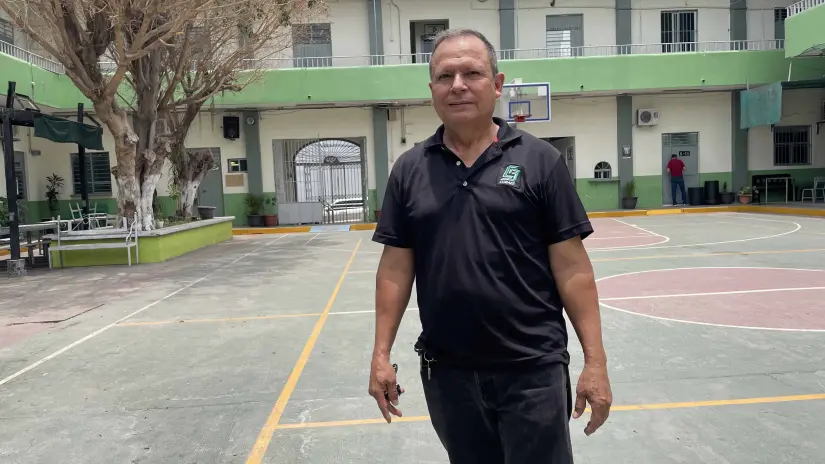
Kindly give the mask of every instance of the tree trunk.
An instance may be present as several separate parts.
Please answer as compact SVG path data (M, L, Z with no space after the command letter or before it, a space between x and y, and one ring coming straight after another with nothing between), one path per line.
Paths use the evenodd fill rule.
M194 204L197 194L199 186L214 164L214 158L209 150L202 150L190 153L185 150L181 145L178 154L175 158L181 161L175 168L176 174L176 183L180 190L180 197L178 214L186 217L194 214Z
M122 218L127 218L127 223L131 225L138 207L140 196L140 187L136 178L136 150L138 138L129 125L127 113L112 100L99 102L94 105L97 115L101 121L110 131L113 137L115 146L116 165L110 169L115 179L117 204L118 208L117 215L118 224L122 224Z

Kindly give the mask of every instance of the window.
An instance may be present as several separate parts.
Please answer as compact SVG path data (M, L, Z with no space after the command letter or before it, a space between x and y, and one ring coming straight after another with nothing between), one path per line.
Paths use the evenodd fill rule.
M685 52L696 51L697 33L696 23L697 11L693 10L691 11L663 11L661 14L661 33L662 53Z
M774 8L774 17L775 39L780 40L785 40L785 21L787 17L787 8Z
M14 30L12 25L10 21L0 18L0 41L8 43L14 45Z
M609 163L605 162L600 162L595 166L594 173L594 179L608 179L612 178L612 169Z
M112 194L111 176L109 156L109 152L94 152L85 154L87 192L91 194L99 193ZM81 194L79 162L77 154L73 153L71 157L73 188L75 194Z
M305 24L293 25L292 30L293 58L295 67L332 67L332 58L331 31L329 23L314 23L312 24Z
M227 161L228 165L227 172L232 173L243 173L247 172L247 159L241 158L234 159L228 159Z
M806 165L811 165L811 157L810 126L774 126L774 166L781 166Z
M550 15L546 16L546 45L548 57L561 57L582 56L583 36L583 16L580 14L572 15Z

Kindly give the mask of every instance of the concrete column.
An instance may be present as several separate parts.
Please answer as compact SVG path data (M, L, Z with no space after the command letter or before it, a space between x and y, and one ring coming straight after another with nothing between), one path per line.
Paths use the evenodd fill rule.
M240 125L243 132L244 137L248 174L247 178L248 182L248 192L254 194L263 194L263 173L261 157L260 130L259 132L260 115L259 111L244 111L241 117ZM248 118L254 118L254 124L250 126L247 122Z
M748 158L748 129L740 129L741 107L740 108L741 97L741 90L734 90L731 96L731 121L732 125L731 142L732 185L728 185L729 191L735 192L745 186L750 185L749 167Z
M380 211L386 189L389 173L388 119L388 109L374 107L372 114L375 180L376 184L375 199L370 199L369 203L375 210ZM381 0L367 0L367 21L369 25L369 39L370 53L373 57L372 64L377 65L383 64L383 23L382 4Z
M499 50L512 50L517 48L516 31L516 17L515 0L500 0L499 5L500 40ZM505 55L503 58L512 58Z
M620 208L625 184L634 179L633 161L632 154L631 158L625 158L623 147L630 146L633 154L633 107L631 95L620 95L616 98L617 118L617 147L619 183L619 206ZM632 44L632 13L631 0L615 0L616 32L616 44L620 46ZM633 52L627 47L618 47L618 54L630 54Z

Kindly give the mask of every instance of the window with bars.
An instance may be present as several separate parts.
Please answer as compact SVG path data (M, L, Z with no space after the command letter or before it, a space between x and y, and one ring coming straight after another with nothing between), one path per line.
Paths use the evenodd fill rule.
M785 21L787 17L787 8L774 8L774 17L775 39L780 40L785 40Z
M109 156L109 152L94 152L85 154L86 168L86 178L87 190L89 194L102 193L108 194L112 192L111 177ZM73 188L75 194L81 194L80 177L80 171L77 153L72 153L71 157Z
M292 26L292 36L294 67L332 67L332 61L331 27L330 23L314 23L310 24L300 24Z
M11 22L5 19L0 18L0 41L8 43L14 45L14 29Z
M774 135L774 166L782 166L811 165L811 142L810 138L811 126L775 126L773 131Z
M550 15L546 16L546 45L548 57L561 57L582 56L583 38L583 15L579 14L573 14L569 15Z
M594 179L608 179L612 178L612 166L607 162L603 161L598 163L597 163L594 169Z
M696 51L697 33L697 11L693 10L683 10L679 11L661 11L661 33L662 53L687 52Z

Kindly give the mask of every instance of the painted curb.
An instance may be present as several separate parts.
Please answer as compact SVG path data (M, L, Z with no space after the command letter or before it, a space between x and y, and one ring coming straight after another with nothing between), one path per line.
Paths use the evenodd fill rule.
M777 206L732 205L728 206L694 207L690 208L672 208L632 210L598 211L586 213L589 218L614 218L692 214L700 214L726 212L753 213L818 217L825 217L825 208L821 209L787 207ZM233 235L252 235L290 233L309 233L312 226L299 226L297 227L255 228L233 228ZM351 224L348 231L366 231L375 230L376 223Z

